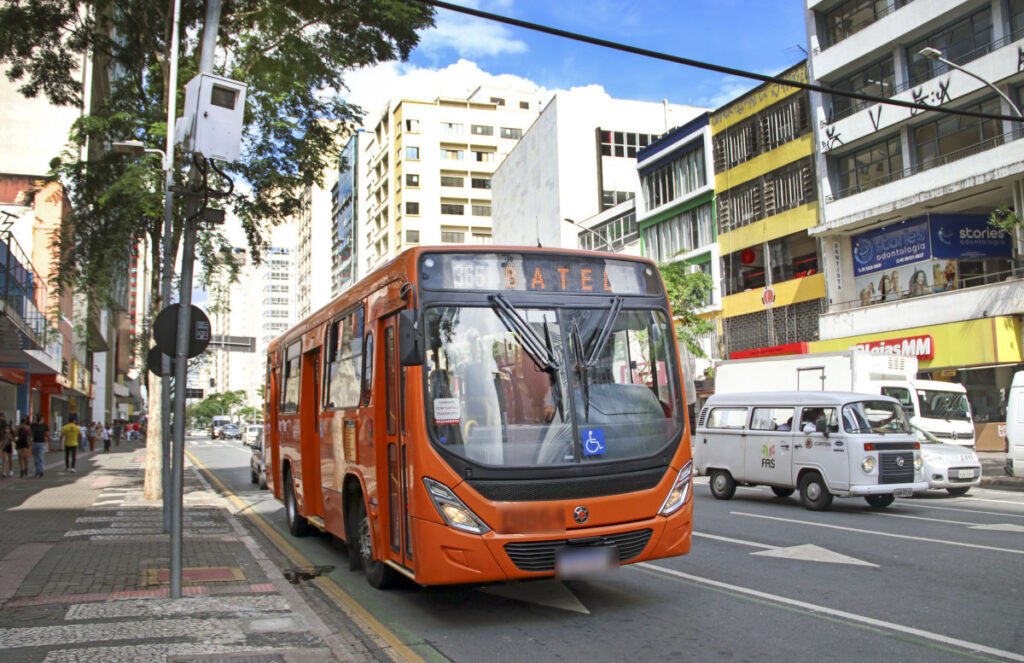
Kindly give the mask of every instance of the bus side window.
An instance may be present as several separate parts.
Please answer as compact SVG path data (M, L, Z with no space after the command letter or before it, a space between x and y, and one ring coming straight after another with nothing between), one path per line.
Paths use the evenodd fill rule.
M363 377L364 357L362 340L363 326L363 310L359 308L335 320L329 335L328 362L328 386L326 400L326 406L330 408L354 408L359 406L363 395Z
M300 387L301 341L297 340L286 349L285 358L281 369L283 373L281 384L281 390L280 411L286 413L298 412L299 392Z

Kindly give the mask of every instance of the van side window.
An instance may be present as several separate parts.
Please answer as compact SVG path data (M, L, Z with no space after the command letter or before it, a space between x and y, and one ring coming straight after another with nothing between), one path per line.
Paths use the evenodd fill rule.
M811 432L815 432L818 420L824 420L828 433L835 433L839 431L839 423L838 414L835 408L808 407L802 410L800 425L800 431L807 433Z
M706 424L707 428L720 428L741 429L745 427L747 416L747 409L744 407L723 407L721 408L715 408L711 410Z
M753 430L764 431L788 431L792 430L792 424L794 413L794 407L766 407L762 408L754 408L750 427Z

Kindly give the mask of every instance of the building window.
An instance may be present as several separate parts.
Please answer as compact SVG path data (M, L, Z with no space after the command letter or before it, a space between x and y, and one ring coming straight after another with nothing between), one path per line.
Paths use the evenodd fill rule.
M626 201L634 197L634 193L627 191L610 191L604 190L602 193L602 210L611 208L618 204Z
M758 154L757 143L757 118L753 117L735 126L727 128L714 138L713 144L714 148L716 172L721 172L749 160Z
M1011 40L1015 41L1024 36L1024 0L1011 0L1010 5L1010 16Z
M405 119L405 125L406 131L413 132L419 132L419 119Z
M441 203L441 214L454 215L464 215L464 204Z
M464 150L454 149L446 149L442 148L441 151L441 156L442 160L463 160L464 154Z
M421 240L419 239L420 235L419 230L407 230L405 234L407 243L417 243Z
M407 186L412 187L419 187L419 175L417 174L407 173L405 176L405 182Z
M471 125L471 132L473 135L488 136L493 135L493 127L485 125Z
M443 174L440 178L440 182L442 187L464 187L464 177L448 176L444 176Z
M475 177L471 178L471 188L484 189L491 189L491 178L486 178Z
M659 136L648 134L639 134L630 132L612 131L600 130L601 152L603 156L609 156L635 158L638 150L656 141Z
M405 204L405 208L406 214L411 215L419 215L419 203L417 202L407 201Z
M405 155L407 159L412 160L419 160L419 148L412 146L407 146L405 149Z
M528 110L529 108L529 102L525 101L520 101L519 105L520 109Z
M481 205L475 204L471 206L473 216L491 216L491 205Z
M500 137L504 139L518 139L522 137L522 130L518 128L512 128L502 127L500 130Z
M504 98L496 97L491 97L490 102L495 104L498 106L504 106L505 104L505 100Z
M893 94L895 85L894 65L891 56L881 60L832 83L831 87L845 91L886 98ZM832 95L830 121L835 121L869 106L870 102L839 95Z
M465 232L463 231L441 230L441 243L449 243L460 244L465 242Z
M463 125L460 123L445 122L441 122L441 130L442 134L453 135L461 135L463 132Z
M774 199L771 204L766 205L766 215L777 214L803 204L813 197L813 192L816 184L812 175L811 164L805 159L773 172L770 178L773 184L772 193Z
M839 189L839 196L848 195L890 182L902 176L903 170L903 160L900 143L900 137L896 135L839 157L836 161Z
M646 206L650 210L687 195L707 185L706 168L702 144L694 149L658 169L643 175L641 183Z
M658 262L664 262L681 252L687 252L712 243L712 224L711 203L705 203L694 208L673 216L649 227L644 230L645 254Z
M912 0L847 0L825 14L824 20L825 30L824 47L828 48L875 22L886 15L910 2Z
M494 162L495 153L490 151L474 151L475 161L480 162Z
M978 58L990 52L992 48L992 31L991 10L987 5L986 8L951 25L911 45L907 48L909 84L915 86L949 70L946 64L920 55L920 51L926 47L935 48L942 52L944 58L961 65Z
M976 153L979 144L1001 136L1001 125L999 120L962 116L948 115L915 128L914 134L916 166L922 170L946 163L967 155ZM994 97L980 103L970 106L965 109L984 113L999 114L1001 111L999 99Z
M471 236L471 243L478 245L488 245L492 243L492 238L490 234L486 232L474 231Z

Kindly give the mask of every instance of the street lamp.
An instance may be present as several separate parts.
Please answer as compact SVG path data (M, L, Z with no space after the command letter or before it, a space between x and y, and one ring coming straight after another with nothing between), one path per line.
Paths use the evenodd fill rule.
M147 154L159 154L161 158L161 166L164 171L168 170L167 156L164 150L153 148L146 148L141 141L123 141L111 143L111 150L116 153L126 154L137 157Z
M929 59L935 60L972 77L981 82L993 90L1008 103L1016 115L1024 121L1024 114L1013 100L993 83L942 56L941 51L932 47L926 47L919 50L919 55Z
M569 218L563 218L563 221L567 222L593 235L602 241L607 246L609 251L615 252L615 250L611 243L603 236L595 231L580 224Z

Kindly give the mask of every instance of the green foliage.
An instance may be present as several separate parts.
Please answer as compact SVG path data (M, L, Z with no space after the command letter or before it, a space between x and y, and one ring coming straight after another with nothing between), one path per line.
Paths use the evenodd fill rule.
M1024 221L1008 204L1002 204L990 214L988 221L990 225L1003 230L1012 235L1016 230L1024 228Z
M231 415L236 415L246 408L239 409L239 405L245 404L246 396L244 389L230 392L215 393L211 394L198 403L189 404L186 414L188 420L200 425L208 424L214 416Z
M64 184L71 203L70 230L52 238L61 255L58 288L75 288L96 297L109 297L115 276L122 272L129 240L150 236L152 285L158 287L163 226L163 177L157 157L132 158L107 152L111 141L139 140L152 149L165 147L172 2L151 0L0 0L0 63L25 97L44 95L55 105L79 105L84 95L77 68L87 53L99 78L91 87L93 104L74 125L69 145L50 176ZM371 0L279 2L272 0L224 0L218 35L215 72L248 84L242 159L225 170L238 184L225 203L237 212L257 260L264 230L299 212L302 189L321 180L325 169L337 164L344 138L361 117L362 110L343 101L337 93L345 90L344 75L351 69L407 56L418 41L417 31L433 25L433 9L408 0ZM177 106L180 115L184 100L184 84L197 73L205 3L198 0L181 0ZM224 242L217 231L203 229L197 251L207 271L219 268ZM176 246L184 216L184 196L176 196L174 240ZM188 164L176 157L174 181L181 186Z
M690 353L697 357L706 356L698 341L699 336L714 330L714 323L700 317L694 312L704 307L713 286L712 278L703 272L691 271L689 266L684 260L658 265L664 281L674 320L678 340L684 343Z

